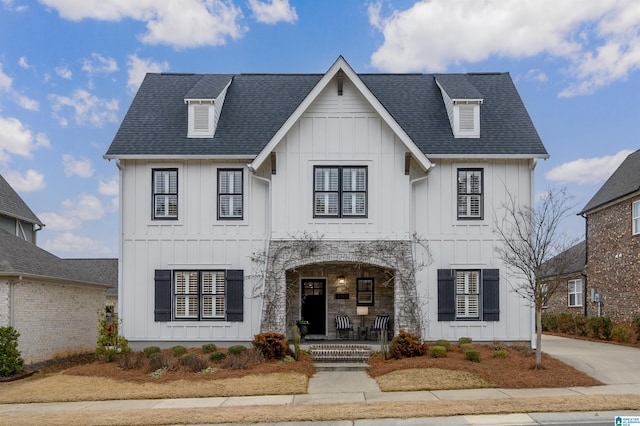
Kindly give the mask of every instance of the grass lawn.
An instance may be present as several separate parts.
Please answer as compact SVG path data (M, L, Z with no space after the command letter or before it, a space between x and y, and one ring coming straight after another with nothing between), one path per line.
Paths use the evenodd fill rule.
M175 361L165 375L153 377L145 359L138 368L123 369L118 363L95 362L42 372L22 380L0 384L0 403L17 403L129 399L153 399L253 395L304 394L310 377L316 372L309 355L304 355L299 362L256 361L249 356L241 365L211 363L207 374L190 371ZM529 398L467 401L463 405L455 401L436 401L386 402L351 404L331 404L331 411L323 404L279 407L229 407L219 408L132 410L117 412L82 411L39 414L35 413L5 413L2 418L12 424L88 425L127 424L184 424L242 422L265 422L399 417L419 417L542 411L607 410L640 409L640 397L632 395L599 396L541 397ZM494 348L490 345L475 345L481 354L479 363L467 361L454 344L446 358L433 359L427 356L397 360L384 360L379 356L372 356L370 374L384 391L459 389L491 387L518 388L590 386L602 384L596 380L551 357L544 356L544 370L533 370L534 358L532 352L522 347L509 347L506 359L493 358ZM198 356L205 357L200 349L189 349Z

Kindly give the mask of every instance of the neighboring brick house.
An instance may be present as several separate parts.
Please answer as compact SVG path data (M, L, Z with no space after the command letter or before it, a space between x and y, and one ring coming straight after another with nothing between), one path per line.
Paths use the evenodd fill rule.
M585 267L586 263L586 241L583 240L558 256L566 256L572 260L567 268L565 273L558 277L556 282L560 280L557 290L550 298L544 308L544 313L562 313L585 314L590 297L587 297L587 284ZM554 259L549 262L553 263Z
M314 338L335 339L345 313L356 324L375 324L376 316L389 316L391 334L402 328L420 333L425 340L471 338L475 341L530 341L533 327L531 306L510 289L506 267L494 253L500 242L493 230L492 219L511 193L526 207L534 197L535 163L549 156L508 73L430 74L357 74L341 56L324 74L147 74L104 158L117 162L120 179L120 257L119 314L123 319L123 333L132 346L195 344L203 342L250 342L259 331L289 332L296 320L305 319Z
M613 174L580 212L586 219L587 263L586 268L589 284L599 295L601 303L601 314L617 322L629 322L640 315L640 151L636 151L628 156ZM586 312L588 316L597 315L598 303L588 303Z
M7 182L0 175L0 327L12 326L20 333L18 348L27 364L54 358L95 351L99 313L104 312L107 290L117 286L117 259L80 259L68 260L62 259L36 246L36 232L44 226Z

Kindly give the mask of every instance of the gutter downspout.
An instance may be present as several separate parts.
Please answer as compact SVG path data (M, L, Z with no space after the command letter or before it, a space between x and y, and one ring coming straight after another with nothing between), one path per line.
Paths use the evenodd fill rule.
M255 174L255 170L248 164L248 168L251 173L253 178L266 184L268 188L268 207L266 232L265 251L265 256L268 256L270 244L272 225L271 216L272 218L272 191L271 180L257 175ZM264 306L264 294L261 298L260 307L260 331L262 331L262 318ZM266 285L267 268L267 264L265 263L262 280L262 291L264 292ZM266 263L266 257L265 260Z
M118 169L119 177L119 195L120 199L119 204L119 215L118 238L118 247L119 251L118 256L118 290L117 311L115 314L116 319L121 318L124 296L122 279L123 275L123 261L122 263L123 243L124 240L123 235L123 204L122 200L123 194L123 174L125 166L122 164L120 159L117 159L115 163ZM120 333L124 335L124 329Z

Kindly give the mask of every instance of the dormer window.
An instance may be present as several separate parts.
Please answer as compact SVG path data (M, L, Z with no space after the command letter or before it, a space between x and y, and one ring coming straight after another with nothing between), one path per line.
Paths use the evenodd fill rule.
M453 129L454 137L459 138L480 138L480 105L481 101L457 101L453 100Z
M187 136L190 138L211 138L214 134L214 100L188 100L184 101L188 104L188 132Z

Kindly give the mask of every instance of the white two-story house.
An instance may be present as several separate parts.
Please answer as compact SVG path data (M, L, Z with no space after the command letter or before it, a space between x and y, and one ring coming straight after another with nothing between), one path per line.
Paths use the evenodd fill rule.
M527 206L533 201L535 163L548 155L508 73L454 74L357 74L341 56L324 74L147 74L105 157L116 162L120 175L120 240L119 311L125 337L135 346L206 342L249 342L257 332L274 331L290 334L291 327L299 318L309 321L309 335L332 340L337 336L335 316L348 315L366 338L374 316L389 316L389 334L406 329L420 334L426 340L468 336L477 341L530 341L533 326L531 308L510 289L515 284L495 254L494 218L508 193Z

